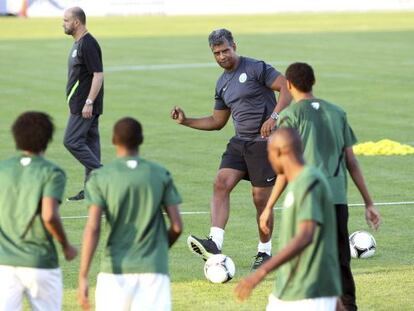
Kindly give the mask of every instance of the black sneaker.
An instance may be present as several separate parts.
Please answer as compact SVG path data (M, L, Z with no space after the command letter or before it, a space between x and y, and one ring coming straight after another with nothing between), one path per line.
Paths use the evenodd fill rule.
M84 190L81 190L79 193L71 197L69 197L65 200L70 201L79 201L84 199Z
M209 237L206 239L201 239L196 237L192 235L190 235L187 239L187 244L190 250L191 251L196 255L201 257L202 259L206 261L209 257L215 254L220 254L221 252L218 248L215 242Z
M265 262L271 258L271 256L264 252L258 252L256 256L254 257L254 261L251 268L252 271L256 270Z

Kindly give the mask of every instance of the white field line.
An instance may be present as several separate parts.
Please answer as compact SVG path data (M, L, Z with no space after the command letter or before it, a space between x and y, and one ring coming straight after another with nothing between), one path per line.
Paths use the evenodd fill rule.
M410 205L414 205L414 201L404 201L400 202L387 202L375 203L375 206L393 206ZM210 211L185 211L180 213L182 214L180 215L197 215L210 214ZM83 215L85 216L65 216L60 218L64 220L66 219L70 220L71 219L85 219L89 216ZM352 203L347 205L350 207L359 207L366 206L362 203ZM282 207L275 207L274 210L280 210L285 209Z
M211 62L209 63L193 63L171 64L159 64L137 65L111 66L105 68L105 72L115 72L136 71L152 71L163 70L186 69L190 69L205 68L218 67L217 63ZM282 61L268 61L267 63L274 65L288 65L290 62Z

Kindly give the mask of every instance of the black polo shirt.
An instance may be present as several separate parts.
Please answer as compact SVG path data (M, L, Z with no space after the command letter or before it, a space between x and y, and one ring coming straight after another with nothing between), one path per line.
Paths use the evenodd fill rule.
M280 74L276 69L262 61L246 57L240 57L238 67L232 71L225 71L219 78L216 85L215 96L215 110L230 109L233 120L237 138L248 141L261 140L266 140L261 138L260 131L262 125L270 116L276 105L276 98L271 86Z
M96 39L90 34L88 33L74 43L69 55L68 62L68 80L66 88L67 104L68 102L71 114L81 114L85 102L89 94L94 72L103 72L102 53L99 45ZM103 110L103 98L104 90L103 85L94 102L93 109L93 114L102 114Z

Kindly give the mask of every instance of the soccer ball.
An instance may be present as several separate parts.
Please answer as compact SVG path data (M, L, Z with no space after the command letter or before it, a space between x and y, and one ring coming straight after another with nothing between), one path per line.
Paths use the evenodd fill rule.
M376 248L376 242L373 236L369 233L365 231L356 231L350 235L349 239L351 256L354 258L367 258L371 257L375 254Z
M231 258L223 254L216 254L209 257L204 266L204 273L206 278L213 283L224 283L230 281L234 277L235 273L235 264Z

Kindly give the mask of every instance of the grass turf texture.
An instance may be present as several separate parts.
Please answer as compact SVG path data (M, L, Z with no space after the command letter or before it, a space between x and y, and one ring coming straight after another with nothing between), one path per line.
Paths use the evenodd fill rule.
M87 27L98 39L103 50L105 70L105 112L100 121L103 164L115 158L110 141L113 123L122 116L131 115L143 122L145 139L141 152L142 156L162 163L170 169L184 198L183 211L208 211L214 177L225 145L234 132L231 123L219 132L201 132L178 126L168 118L172 105L181 105L190 117L208 115L212 109L215 82L221 71L218 67L131 71L110 71L117 66L159 64L214 63L207 44L207 36L212 29L226 26L234 32L239 54L274 62L275 67L283 72L289 63L300 60L314 65L317 81L314 94L343 106L360 142L386 138L413 145L412 120L414 109L410 102L414 96L412 84L414 41L414 13L371 13L367 14L294 14L259 16L89 18ZM2 18L0 22L0 160L15 152L9 129L16 116L27 109L48 111L54 118L58 130L47 156L66 170L68 176L67 195L75 194L82 186L83 170L61 144L68 113L64 95L67 57L73 40L63 34L60 19L18 19ZM249 183L241 182L232 195L232 209L223 251L234 259L236 266L236 279L226 285L212 285L205 280L202 271L203 263L187 251L185 240L189 232L201 236L209 232L209 214L184 215L185 233L171 251L170 261L174 310L263 310L273 285L273 275L260 285L247 303L241 304L233 300L232 291L238 279L248 273L258 240ZM378 244L377 254L369 260L354 260L352 265L357 285L358 302L361 310L410 310L414 304L413 244L412 240L413 206L386 206L380 208L384 221L380 231L374 234ZM413 156L388 157L359 157L374 199L378 202L399 201L414 201L411 189ZM64 277L64 310L76 310L76 295L78 260L69 264L61 260ZM71 240L79 247L85 219L66 219L64 224ZM349 232L366 228L362 208L350 208ZM62 216L87 215L83 204L64 202L61 208ZM91 274L91 285L94 286L99 260L96 256ZM349 191L350 203L361 201L352 185ZM273 241L276 247L278 237L275 233Z

